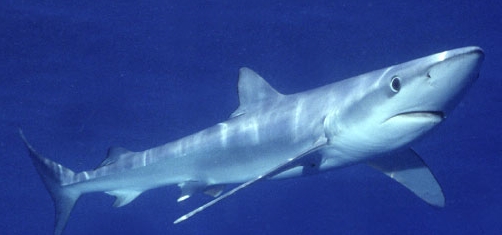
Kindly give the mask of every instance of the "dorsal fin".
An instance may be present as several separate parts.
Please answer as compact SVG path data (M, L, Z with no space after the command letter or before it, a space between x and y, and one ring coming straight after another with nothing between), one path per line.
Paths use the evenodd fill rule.
M123 157L133 152L121 147L110 147L108 151L107 158L102 161L98 168L112 164L116 162Z
M283 95L273 88L259 75L249 68L244 67L240 69L239 74L238 91L240 104L237 110L231 114L231 118L244 114L248 110L254 105L257 105L263 101L267 100L276 99Z

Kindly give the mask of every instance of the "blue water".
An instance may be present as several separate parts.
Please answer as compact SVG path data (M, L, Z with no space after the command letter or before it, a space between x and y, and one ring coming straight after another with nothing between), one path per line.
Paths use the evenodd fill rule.
M246 189L179 225L171 225L175 219L209 200L206 196L198 195L180 204L175 201L180 192L175 186L148 191L124 208L112 208L113 198L103 194L88 194L79 199L64 234L80 235L95 234L444 234L502 234L502 192L502 66L502 3L498 1L406 1L227 1L233 3L219 3L215 1L63 1L10 1L0 2L0 234L53 234L54 211L51 199L38 176L17 133L17 128L22 127L27 137L39 152L76 171L92 169L103 159L109 146L123 146L132 150L144 150L190 134L224 120L238 105L236 89L238 69L243 66L253 68L281 93L293 93L316 87L376 69L445 50L472 45L482 46L486 54L480 78L445 122L430 135L415 146L441 183L447 201L444 209L432 208L401 186L366 166L356 166L306 178L259 183Z

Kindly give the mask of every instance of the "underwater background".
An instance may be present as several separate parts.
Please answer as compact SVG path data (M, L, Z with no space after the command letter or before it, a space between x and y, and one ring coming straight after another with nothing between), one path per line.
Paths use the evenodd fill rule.
M124 208L112 208L114 197L99 193L83 195L75 206L64 234L78 235L91 234L353 234L502 234L502 65L502 1L232 1L26 1L4 0L0 5L0 234L53 234L54 206L30 160L17 130L20 126L37 151L75 171L93 169L105 158L109 146L121 146L134 151L148 149L196 132L226 119L238 106L237 88L238 68L245 66L255 70L280 92L287 94L303 91L388 66L449 49L473 45L481 46L486 54L480 77L443 124L413 147L430 167L442 186L446 199L445 209L433 208L384 175L364 165L359 165L304 178L261 182L243 190L183 223L172 225L175 219L210 200L209 196L197 195L182 203L176 203L180 190L174 186L149 190Z

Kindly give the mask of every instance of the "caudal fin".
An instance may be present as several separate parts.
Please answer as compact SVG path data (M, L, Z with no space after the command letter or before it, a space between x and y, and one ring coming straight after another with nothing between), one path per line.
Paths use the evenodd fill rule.
M55 208L55 228L54 235L60 235L64 229L75 202L79 199L80 193L69 189L64 186L70 184L74 181L74 172L51 160L43 157L35 151L33 147L27 141L21 129L19 129L19 133L25 145L29 151L31 159L46 188L49 192L54 202Z

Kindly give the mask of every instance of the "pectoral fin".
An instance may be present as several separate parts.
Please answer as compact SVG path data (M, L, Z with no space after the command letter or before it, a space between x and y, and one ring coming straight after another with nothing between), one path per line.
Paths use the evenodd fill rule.
M371 166L381 171L388 176L400 183L426 202L434 206L443 207L445 203L445 199L441 187L430 170L416 152L410 149L392 156L377 158L367 163Z

